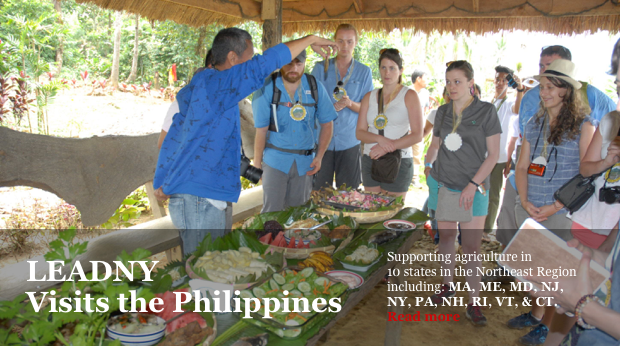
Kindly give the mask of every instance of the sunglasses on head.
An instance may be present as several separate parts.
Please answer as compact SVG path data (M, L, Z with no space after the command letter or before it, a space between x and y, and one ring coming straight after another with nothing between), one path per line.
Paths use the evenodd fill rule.
M391 53L400 54L399 50L394 48L385 48L380 50L380 55L383 55L383 53L387 52Z

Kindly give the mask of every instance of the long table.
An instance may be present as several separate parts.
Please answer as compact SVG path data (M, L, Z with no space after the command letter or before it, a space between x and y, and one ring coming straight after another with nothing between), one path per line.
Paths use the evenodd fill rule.
M403 235L389 243L381 245L385 250L385 254L382 259L365 273L356 272L364 277L364 284L359 288L351 292L346 302L335 316L320 328L314 328L297 339L293 340L286 340L275 337L271 337L269 341L270 346L284 345L289 346L314 346L321 340L327 339L330 329L341 319L347 316L354 306L364 299L386 275L390 269L394 268L399 263L387 261L387 252L407 254L417 240L421 239L424 229L423 225L429 219L426 214L414 208L405 208L396 215L393 219L404 219L415 223L417 227L414 231L405 232ZM384 345L396 346L400 345L400 336L403 322L386 321L386 327ZM226 340L216 340L216 344L227 346L235 342L239 337L256 335L264 331L253 325L243 322L248 326L234 338ZM356 232L367 232L366 236L385 230L381 222L370 225L364 225ZM388 307L388 312L399 314L403 312L403 307ZM399 284L399 277L390 277L390 283ZM341 269L340 264L336 261L336 269ZM226 331L218 330L218 335ZM397 296L399 292L389 293Z

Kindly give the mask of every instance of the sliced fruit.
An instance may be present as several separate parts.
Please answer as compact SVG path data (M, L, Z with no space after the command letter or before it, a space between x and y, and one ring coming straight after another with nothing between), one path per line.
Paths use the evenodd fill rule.
M297 288L302 292L306 293L311 291L312 290L311 285L307 282L303 281L299 283L298 282Z
M313 274L314 273L314 269L312 268L306 268L299 272L299 274L306 278Z
M295 248L296 246L296 242L294 237L291 237L290 242L289 240L288 248Z
M248 290L242 290L239 296L242 298L254 298L254 295Z
M289 283L281 286L282 290L292 291L294 288L295 287L294 284Z
M259 298L263 298L266 294L264 290L263 289L259 287L255 287L252 291L255 297Z
M265 244L270 244L272 241L272 235L271 233L267 233L267 234L260 238L259 237L259 241L260 241Z
M280 246L281 240L285 239L284 238L284 233L282 231L278 233L278 234L273 240L271 244L276 246Z
M276 281L277 284L282 285L286 283L286 282L285 278L281 275L277 273L275 273L272 278Z
M279 290L280 288L277 282L273 279L272 278L269 282L269 287L270 285L271 290Z

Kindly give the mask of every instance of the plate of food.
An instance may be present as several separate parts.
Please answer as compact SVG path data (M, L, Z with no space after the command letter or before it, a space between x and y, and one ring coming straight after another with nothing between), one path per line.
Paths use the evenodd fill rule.
M378 262L382 256L384 250L373 243L363 242L358 241L354 244L349 246L343 250L338 252L334 256L334 258L340 261L345 269L361 272L365 272Z
M332 271L325 272L325 274L335 279L342 281L348 285L350 289L356 289L362 286L365 280L360 275L353 272L342 270L334 270Z
M306 228L299 228L297 229L289 229L284 232L284 237L287 243L290 243L291 239L295 239L295 245L299 246L299 241L302 240L304 245L310 244L310 242L317 242L321 237L321 232L315 229L311 230Z
M404 220L392 219L393 220L388 220L383 223L384 227L390 230L397 231L411 231L415 229L416 228L416 224L412 222Z

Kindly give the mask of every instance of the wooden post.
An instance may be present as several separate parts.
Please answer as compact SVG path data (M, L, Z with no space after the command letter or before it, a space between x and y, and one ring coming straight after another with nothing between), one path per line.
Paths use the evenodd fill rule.
M263 0L262 4L261 17L264 21L263 26L262 51L274 46L282 42L282 0Z
M166 212L163 203L159 202L156 198L154 192L156 190L154 190L152 181L146 183L145 186L148 198L150 203L151 209L155 218L160 218L166 216Z
M389 319L386 323L386 329L384 343L385 346L399 346L400 342L402 326L402 321L389 321ZM388 306L388 315L391 311L396 314L396 316L403 313L403 306ZM397 288L400 284L401 280L399 276L390 276L390 284L394 284ZM393 297L398 296L399 291L392 291L388 293L388 296Z

